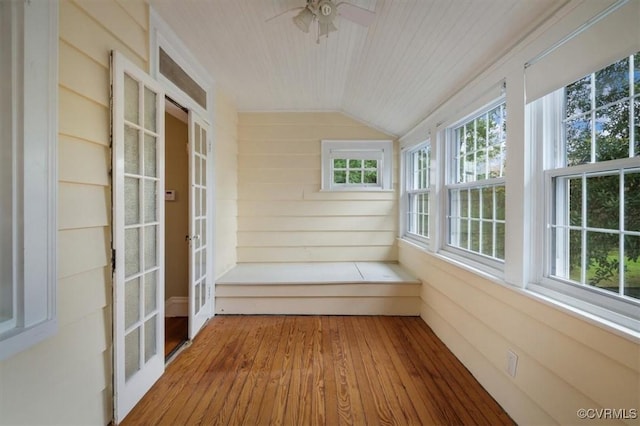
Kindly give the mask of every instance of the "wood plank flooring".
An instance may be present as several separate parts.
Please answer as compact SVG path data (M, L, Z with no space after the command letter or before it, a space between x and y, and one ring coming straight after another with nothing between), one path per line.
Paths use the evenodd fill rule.
M184 342L188 339L188 317L165 317L165 347L164 354L166 358Z
M201 332L192 345L183 351L168 367L164 375L124 420L123 425L384 425L513 425L512 420L434 334L419 317L337 316L216 316Z

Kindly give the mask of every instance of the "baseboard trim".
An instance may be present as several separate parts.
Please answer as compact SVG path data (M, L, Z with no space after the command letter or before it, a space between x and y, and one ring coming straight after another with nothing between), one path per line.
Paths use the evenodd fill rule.
M189 301L188 297L176 297L174 296L165 301L165 317L183 317L188 316L189 310Z

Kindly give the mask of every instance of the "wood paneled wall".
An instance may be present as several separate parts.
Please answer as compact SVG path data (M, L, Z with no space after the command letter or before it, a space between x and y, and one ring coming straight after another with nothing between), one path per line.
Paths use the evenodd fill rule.
M592 424L595 420L578 418L576 412L581 408L613 408L630 410L638 405L640 394L640 350L637 343L553 307L514 289L499 285L427 253L410 244L400 242L400 261L423 281L421 316L434 331L513 418L519 424ZM507 375L507 350L511 350L519 356L516 377ZM637 424L638 419L619 419L619 423ZM614 419L608 419L607 424L614 424Z
M391 137L339 113L240 113L238 131L238 262L370 261L397 261L397 251L395 243L397 215L397 192L321 192L321 139L392 139ZM394 183L397 176L397 152L394 158Z
M219 277L234 266L237 260L237 204L238 194L237 190L238 172L238 143L237 136L238 114L232 101L224 94L218 90L216 94L214 110L216 116L214 125L215 173L216 200L215 213L215 278Z
M109 52L113 49L119 50L140 67L147 70L148 52L148 7L143 1L64 1L59 2L59 52L58 229L58 285L57 302L59 329L55 336L1 363L0 424L107 424L111 418L111 275L110 271L111 221L110 161Z

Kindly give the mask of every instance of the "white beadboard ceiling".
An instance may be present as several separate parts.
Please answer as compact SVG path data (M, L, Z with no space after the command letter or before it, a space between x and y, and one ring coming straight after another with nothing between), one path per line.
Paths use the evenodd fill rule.
M395 136L402 136L463 85L492 63L562 4L563 0L354 0L349 2L376 12L374 23L366 28L339 17L335 20L338 30L316 44L314 31L304 34L292 22L290 13L269 22L265 20L287 9L304 5L306 0L151 0L151 5L174 30L224 91L233 98L239 111L340 111Z

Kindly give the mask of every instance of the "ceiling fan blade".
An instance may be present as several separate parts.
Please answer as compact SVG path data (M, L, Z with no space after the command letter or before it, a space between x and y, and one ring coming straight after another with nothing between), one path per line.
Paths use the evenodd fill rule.
M337 4L338 14L351 21L358 24L366 27L370 25L373 21L375 17L375 12L352 4L347 2L342 2Z
M280 13L265 20L265 23L275 19L281 16L291 12L301 10L306 8L306 6L301 6L303 7L297 7L286 10Z

